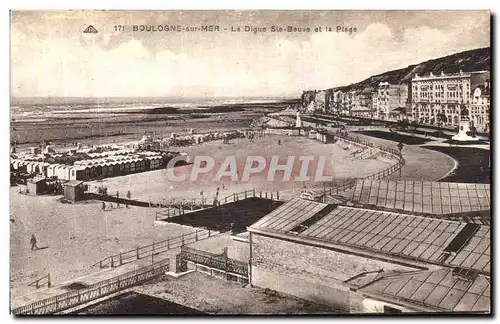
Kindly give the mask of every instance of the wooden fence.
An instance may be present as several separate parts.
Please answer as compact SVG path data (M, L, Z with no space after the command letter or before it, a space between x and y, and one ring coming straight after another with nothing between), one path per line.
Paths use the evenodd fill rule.
M11 313L18 315L45 315L58 313L103 297L139 284L143 283L169 271L169 258L150 265L127 273L122 275L105 280L78 290L58 295L30 304L11 310Z
M164 200L159 203L150 203L151 208L152 206L161 209L156 212L156 220L162 220L186 214L191 212L223 205L245 199L255 197L279 201L280 199L280 195L279 191L274 192L260 191L253 189L242 192L235 193L219 199L194 199L191 201L187 199L177 201L175 200ZM195 205L196 201L200 204ZM196 205L196 209L192 207Z
M151 258L154 263L154 257L173 249L211 237L219 233L220 232L202 229L198 229L193 232L185 234L147 245L139 247L139 246L135 249L123 252L110 256L99 261L92 265L91 268L98 266L100 269L108 267L114 268L134 261L146 258Z

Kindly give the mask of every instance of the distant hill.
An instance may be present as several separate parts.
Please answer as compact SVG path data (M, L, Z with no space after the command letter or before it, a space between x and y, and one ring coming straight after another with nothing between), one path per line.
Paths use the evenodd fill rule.
M431 72L435 74L446 73L456 73L460 71L467 72L486 70L491 70L490 57L491 52L490 47L486 47L458 53L435 59L430 60L401 69L389 71L381 74L372 76L360 82L344 86L326 89L329 93L339 90L345 92L353 90L357 91L361 91L366 88L371 87L375 87L381 82L388 82L392 84L402 84L410 82L413 77L417 74L422 75L427 75ZM302 98L309 98L314 97L315 90L310 90L303 93Z

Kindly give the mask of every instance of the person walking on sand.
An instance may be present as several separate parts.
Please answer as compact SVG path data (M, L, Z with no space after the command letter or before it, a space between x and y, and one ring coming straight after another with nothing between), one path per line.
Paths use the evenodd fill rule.
M119 201L119 191L116 192L117 204L117 208L121 207L120 206Z
M102 210L105 211L106 210L106 206L105 202L102 202Z
M37 241L37 240L34 234L32 234L30 242L31 244L31 248L32 252L34 250L38 250Z
M129 207L129 201L131 197L130 189L129 191L128 189L126 196L127 199L125 203L127 210Z

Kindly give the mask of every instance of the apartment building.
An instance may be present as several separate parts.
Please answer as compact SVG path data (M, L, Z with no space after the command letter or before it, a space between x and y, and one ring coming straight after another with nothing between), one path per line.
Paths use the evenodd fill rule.
M469 113L469 117L474 123L478 130L483 130L488 128L489 118L489 102L489 85L490 71L466 72L460 71L459 73L449 74L441 73L437 76L432 73L426 76L420 76L416 75L412 80L411 85L411 117L418 122L439 125L457 126L460 120L460 115L463 108L466 108ZM475 110L475 114L470 112Z

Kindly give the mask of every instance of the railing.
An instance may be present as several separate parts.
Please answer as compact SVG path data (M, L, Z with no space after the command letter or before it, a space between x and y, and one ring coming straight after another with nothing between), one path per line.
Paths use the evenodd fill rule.
M11 311L14 315L44 315L57 313L84 304L102 297L128 288L147 281L169 271L169 258L150 265L127 273L122 275L105 280L78 290L58 295L30 304L17 308Z
M51 280L50 273L47 274L47 275L40 278L29 284L27 285L30 286L35 286L37 289L46 284L47 284L48 288L51 288ZM42 282L45 280L46 280L46 282Z
M193 198L189 199L163 199L157 202L149 201L149 207L156 208L174 208L186 210L197 210L214 206L217 200L212 198Z
M402 169L406 162L398 150L391 148L383 146L374 146L372 142L361 140L358 138L351 137L347 135L342 135L340 132L334 135L343 140L359 145L379 150L383 155L388 155L392 158L396 159L397 162L382 170L374 174L370 175L360 178L349 180L344 182L339 185L335 185L326 190L330 195L334 194L338 194L350 189L354 187L358 180L375 180L382 179Z
M182 215L191 212L223 205L245 199L256 197L279 201L280 199L280 191L275 192L259 191L252 189L241 192L232 194L219 199L195 199L191 201L189 199L181 200L184 204L178 202L174 200L168 201L164 200L160 203L150 203L150 207L161 209L156 212L156 220L161 220ZM188 205L189 202L196 202L198 201L203 204L197 205Z
M184 262L190 261L199 264L231 273L237 274L248 278L248 264L244 262L233 259L228 258L226 253L218 254L214 254L209 252L203 251L188 247L184 246L181 249L180 259Z
M243 192L237 193L232 194L220 199L219 200L220 204L226 204L231 202L235 202L240 200L255 197L262 198L279 201L280 199L280 195L279 191L274 192L260 191L257 192L255 189L250 189L252 190L247 190Z
M185 234L157 242L124 252L107 257L92 265L90 268L98 266L100 269L108 267L108 266L112 268L120 266L124 264L149 257L154 261L154 257L158 255L187 244L193 243L216 235L219 232L202 229L197 229L196 231Z

